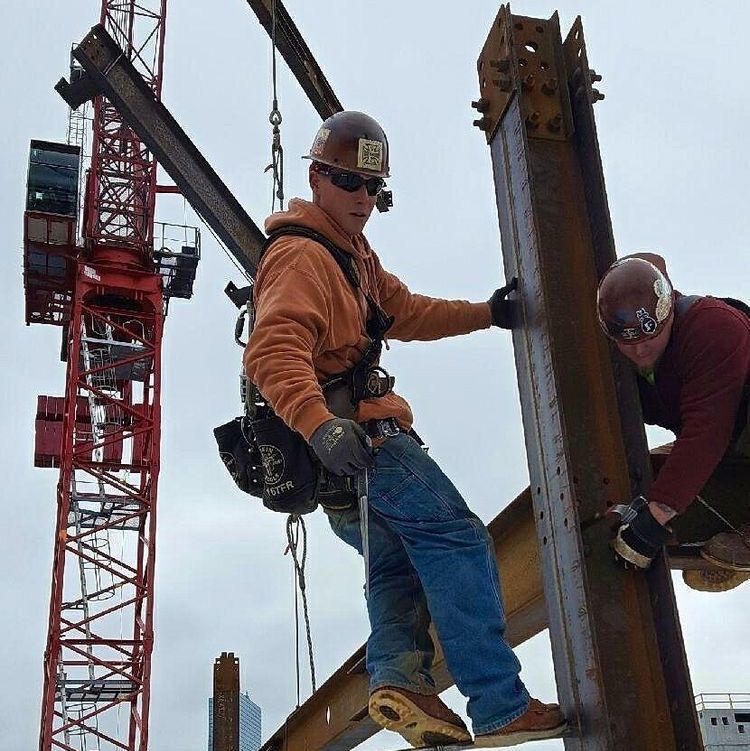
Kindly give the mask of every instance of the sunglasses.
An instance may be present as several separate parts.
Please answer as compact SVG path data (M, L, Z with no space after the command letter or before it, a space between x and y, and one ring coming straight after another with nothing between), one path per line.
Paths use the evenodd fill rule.
M385 180L380 177L365 177L359 174L350 172L326 168L318 171L329 177L333 185L347 192L352 193L358 191L364 184L368 196L376 196L382 190L385 185Z

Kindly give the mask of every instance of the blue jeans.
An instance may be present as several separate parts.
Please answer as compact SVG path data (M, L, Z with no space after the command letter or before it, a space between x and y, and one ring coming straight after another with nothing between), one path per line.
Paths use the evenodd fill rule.
M471 512L451 481L411 437L401 434L388 438L377 451L375 467L370 472L369 495L370 586L368 609L371 631L367 646L367 663L371 690L384 686L400 687L422 694L435 694L435 684L430 672L435 651L428 629L432 618L445 655L447 666L459 690L468 698L468 711L475 733L486 733L508 724L526 711L530 698L519 676L520 664L504 637L505 623L496 564L490 536L481 520ZM335 534L362 553L358 512L356 508L327 514Z

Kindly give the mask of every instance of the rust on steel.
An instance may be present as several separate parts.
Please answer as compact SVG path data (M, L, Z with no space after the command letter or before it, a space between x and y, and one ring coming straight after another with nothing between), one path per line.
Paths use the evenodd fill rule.
M650 475L645 437L632 375L613 367L610 350L596 323L594 305L597 280L616 256L591 105L602 97L591 87L596 77L589 69L580 19L563 47L557 14L546 20L515 15L504 4L495 20L477 64L480 96L474 104L482 116L476 123L485 133L490 147L506 277L517 276L520 319L513 336L533 505L559 699L574 731L564 742L567 750L642 748L657 751L702 749L676 607L666 560L659 559L648 574L626 572L614 562L608 545L611 534L608 507L647 489Z
M213 697L212 701L213 723L213 741L211 751L240 751L239 740L239 694L240 690L239 659L232 653L223 652L215 661L213 675Z

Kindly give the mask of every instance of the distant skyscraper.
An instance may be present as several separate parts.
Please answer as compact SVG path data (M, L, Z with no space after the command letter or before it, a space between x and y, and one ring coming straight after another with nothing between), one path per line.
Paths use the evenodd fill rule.
M239 751L258 751L261 745L261 708L252 701L247 693L239 693ZM209 714L209 730L208 751L213 751L213 698L208 698Z
M240 693L239 676L239 659L232 653L224 653L216 660L214 666L214 686L213 697L208 699L209 717L208 751L258 751L261 744L261 708L250 699L248 693Z

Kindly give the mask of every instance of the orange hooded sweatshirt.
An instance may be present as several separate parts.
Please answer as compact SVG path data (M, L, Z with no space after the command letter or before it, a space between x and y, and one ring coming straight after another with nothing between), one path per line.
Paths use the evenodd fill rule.
M255 326L244 353L244 364L247 375L284 422L308 439L321 424L334 417L326 403L319 383L354 366L360 359L369 342L364 328L368 309L364 294L354 289L328 251L319 244L305 237L280 237L268 248L259 267L254 287ZM264 223L267 233L288 224L305 226L322 234L355 259L362 288L395 320L386 337L403 341L436 339L468 333L491 326L490 304L445 300L414 294L397 278L383 269L378 258L362 234L350 238L320 207L296 197L289 202L289 210L271 215ZM360 421L393 417L408 431L413 419L409 403L392 391L384 397L364 400L359 404L356 419Z

